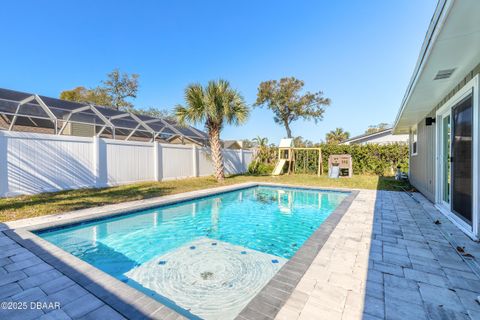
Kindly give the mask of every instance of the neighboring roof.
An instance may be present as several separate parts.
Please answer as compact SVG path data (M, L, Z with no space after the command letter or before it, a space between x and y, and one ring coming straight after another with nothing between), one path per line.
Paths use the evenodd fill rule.
M439 0L425 37L413 74L407 88L394 124L394 134L408 133L410 127L422 120L466 75L478 65L480 52L480 28L478 28L478 18L480 14L480 0ZM448 78L436 77L444 72L454 70Z
M356 136L342 141L341 144L349 143L350 142L354 142L358 140L368 139L383 135L392 133L393 128L389 128L387 129L386 129L372 133L367 133Z
M177 139L178 139L183 142L184 142L183 140L189 141L189 142L200 145L201 146L205 146L208 142L207 140L203 139L198 139L186 136L177 135L173 135L166 139L167 142L171 143Z
M64 127L58 128L53 124L78 123L87 124L102 128L102 132L115 132L120 135L153 137L167 139L172 136L183 136L205 143L208 137L206 133L190 126L182 126L170 119L157 118L145 115L139 115L100 106L63 100L39 95L0 88L0 113L11 123L27 126L38 127L46 127L58 129L60 134Z
M228 149L229 148L243 148L244 142L241 140L223 140L223 147Z

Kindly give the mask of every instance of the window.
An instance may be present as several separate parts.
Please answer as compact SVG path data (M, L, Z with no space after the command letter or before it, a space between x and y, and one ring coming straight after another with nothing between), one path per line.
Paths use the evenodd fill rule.
M417 155L418 151L417 140L417 128L413 128L411 132L411 155Z

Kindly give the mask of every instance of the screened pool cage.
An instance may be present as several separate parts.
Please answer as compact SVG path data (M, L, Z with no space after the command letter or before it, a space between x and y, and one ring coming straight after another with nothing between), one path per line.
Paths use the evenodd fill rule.
M170 142L181 143L193 143L201 145L207 145L208 137L206 133L191 126L183 126L170 119L135 114L90 104L67 101L34 94L21 92L0 88L0 128L9 131L25 131L47 133L59 135L90 136L125 140Z

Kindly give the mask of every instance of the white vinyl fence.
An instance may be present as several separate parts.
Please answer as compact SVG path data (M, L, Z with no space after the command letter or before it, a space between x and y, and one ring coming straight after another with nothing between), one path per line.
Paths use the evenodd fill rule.
M0 131L0 197L91 187L101 187L146 181L158 181L211 175L214 171L209 149L195 146L125 141L107 139L49 135L43 134ZM226 174L245 173L253 157L253 152L249 150L223 150Z

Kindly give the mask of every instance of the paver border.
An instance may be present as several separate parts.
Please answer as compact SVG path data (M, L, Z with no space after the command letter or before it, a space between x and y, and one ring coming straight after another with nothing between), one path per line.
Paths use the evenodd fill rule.
M121 314L129 319L138 318L172 319L190 315L188 311L180 313L159 302L140 291L89 264L36 235L34 231L74 225L128 214L147 209L196 199L204 197L257 186L272 186L323 191L349 193L346 197L320 226L313 233L290 260L279 270L269 282L249 303L236 318L239 319L273 319L280 309L285 303L308 268L358 194L359 190L332 189L315 186L283 184L260 182L248 182L233 185L206 189L149 199L99 207L75 212L74 217L69 217L69 213L47 216L32 220L32 225L0 231L57 269ZM283 299L276 299L274 304L267 299L269 290L278 290L279 286L285 294ZM11 225L16 226L14 221Z

